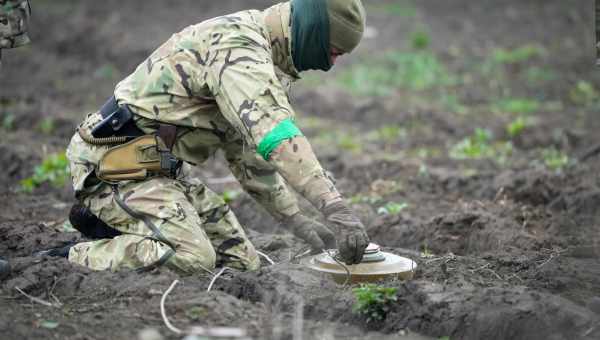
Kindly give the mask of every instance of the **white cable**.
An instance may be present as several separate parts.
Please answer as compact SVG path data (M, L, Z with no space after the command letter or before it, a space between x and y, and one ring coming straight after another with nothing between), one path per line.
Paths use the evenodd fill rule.
M174 280L170 286L165 292L162 297L160 303L161 314L164 322L168 329L177 334L182 334L183 332L179 329L173 326L169 321L166 314L164 305L166 299L168 295L179 281L178 280Z
M215 275L214 275L208 286L207 291L207 292L211 292L210 291L215 282L225 271L229 269L228 267L224 267Z
M258 255L262 256L264 258L272 265L276 264L275 263L269 256L264 253L260 251L256 251Z

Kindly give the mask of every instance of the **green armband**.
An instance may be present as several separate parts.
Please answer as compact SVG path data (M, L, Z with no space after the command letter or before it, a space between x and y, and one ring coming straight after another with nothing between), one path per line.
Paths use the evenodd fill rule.
M268 160L272 151L276 149L284 140L298 136L304 136L301 132L296 126L291 118L287 118L281 122L265 136L259 144L257 149L257 153L261 155L265 160Z

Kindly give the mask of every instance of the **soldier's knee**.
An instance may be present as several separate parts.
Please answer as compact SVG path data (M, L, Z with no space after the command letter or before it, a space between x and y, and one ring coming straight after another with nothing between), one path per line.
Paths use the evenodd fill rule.
M246 263L245 265L248 271L255 271L259 269L261 264L259 256L255 253L254 254L254 255L250 257L245 261Z
M169 262L170 267L181 273L191 275L211 271L216 267L216 253L212 247L201 247L204 249L198 249L193 251L189 251L181 249L178 249L175 254Z

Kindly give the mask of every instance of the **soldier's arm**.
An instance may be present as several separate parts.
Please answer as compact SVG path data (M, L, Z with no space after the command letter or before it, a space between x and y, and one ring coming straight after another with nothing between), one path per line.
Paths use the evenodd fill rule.
M218 44L212 45L209 49L210 54L217 56L209 67L207 81L223 115L244 137L246 148L253 150L276 169L291 186L313 204L317 209L322 210L324 206L342 200L331 180L327 176L313 152L309 143L296 126L294 120L294 114L285 91L275 74L268 41L258 33L249 32L243 34L222 37Z
M225 156L229 164L230 169L245 190L278 221L282 221L289 217L294 215L299 212L297 201L294 195L289 189L281 176L273 166L267 162L254 152L247 150L243 150L242 145L230 144L225 147Z

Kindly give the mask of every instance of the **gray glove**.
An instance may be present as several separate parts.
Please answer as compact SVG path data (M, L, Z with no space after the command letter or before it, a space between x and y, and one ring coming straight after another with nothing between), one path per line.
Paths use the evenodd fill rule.
M362 259L365 250L370 242L369 238L362 223L342 201L339 201L326 206L322 211L331 228L335 231L339 254L344 262L349 265L360 263Z
M295 215L288 217L282 221L283 225L289 229L296 236L307 242L314 250L321 251L324 249L331 249L335 248L335 236L331 230L330 230L322 224L299 213L296 213Z

